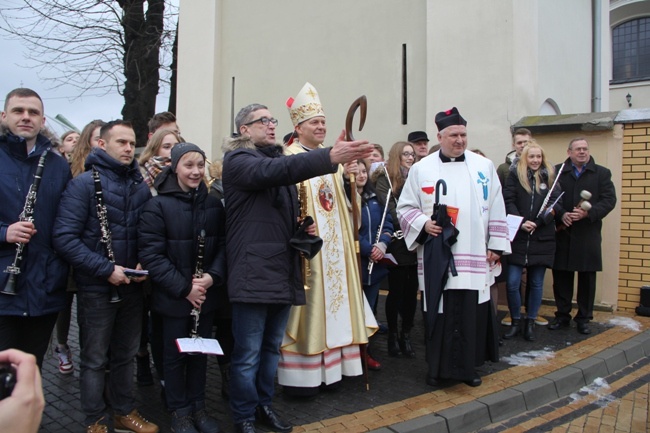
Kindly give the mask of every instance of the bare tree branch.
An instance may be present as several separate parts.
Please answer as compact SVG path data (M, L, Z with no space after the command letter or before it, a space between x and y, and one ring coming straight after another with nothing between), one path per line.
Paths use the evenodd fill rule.
M89 91L109 93L116 91L124 96L125 103L122 113L134 123L139 143L146 134L146 123L153 113L160 85L167 85L170 72L167 66L173 58L172 49L176 31L177 9L165 0L4 0L0 9L0 36L22 40L27 47L25 67L37 69L39 78L55 86L70 85L79 90L79 98Z

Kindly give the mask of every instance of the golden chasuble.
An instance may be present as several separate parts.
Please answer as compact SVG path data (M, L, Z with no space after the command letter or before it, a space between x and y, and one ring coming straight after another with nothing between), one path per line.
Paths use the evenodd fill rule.
M282 350L308 355L319 354L329 349L351 345L367 343L369 337L377 328L375 319L362 291L354 247L353 228L346 201L342 178L343 167L341 165L337 173L316 177L305 181L309 215L313 217L317 226L317 233L323 240L323 246L319 254L310 261L311 275L308 282L310 289L306 291L306 305L292 307L284 339ZM295 142L284 152L289 155L307 152L299 143Z

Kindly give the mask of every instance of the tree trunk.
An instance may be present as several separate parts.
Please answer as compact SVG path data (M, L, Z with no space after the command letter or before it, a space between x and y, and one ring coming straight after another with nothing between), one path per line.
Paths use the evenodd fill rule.
M164 25L164 0L122 0L118 1L124 12L122 23L124 30L124 70L125 82L123 91L125 103L121 113L124 119L132 122L136 135L137 146L144 146L147 141L148 128L147 124L149 120L155 113L156 100L159 90L159 55ZM145 1L149 4L145 14L144 8Z
M170 94L168 106L168 111L176 114L176 104L177 100L176 96L177 90L177 71L178 49L178 20L176 26L176 30L173 43L172 50L172 61L170 67L171 72L170 85Z

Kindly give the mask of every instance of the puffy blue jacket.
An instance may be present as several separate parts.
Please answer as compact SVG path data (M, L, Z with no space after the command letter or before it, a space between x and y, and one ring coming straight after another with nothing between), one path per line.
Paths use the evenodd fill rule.
M175 173L168 167L157 176L155 183L158 195L145 204L139 223L139 256L143 268L148 270L152 284L152 309L160 314L173 317L189 317L192 305L185 297L190 293L192 278L196 268L198 245L198 236L201 230L205 230L205 249L202 270L213 278L213 285L208 289L205 301L201 307L201 314L216 311L219 300L224 301L226 288L224 285L226 276L225 261L225 212L220 200L209 194L206 185L202 182L196 191L184 192L180 187Z
M0 315L38 316L55 313L65 308L65 294L67 283L68 266L55 252L52 246L52 223L56 214L58 203L68 181L71 177L69 166L63 158L54 152L48 152L34 210L34 222L37 232L23 250L21 269L16 281L16 296L0 294ZM13 263L16 253L16 243L6 243L7 227L18 221L20 215L23 210L27 193L34 180L34 175L41 154L52 145L44 135L38 135L34 151L27 156L25 140L10 133L0 134L0 225L0 290L5 287L9 274L1 271Z
M369 258L372 248L375 243L378 230L384 212L384 208L379 201L375 193L364 194L361 212L361 224L359 230L359 240L362 271L362 281L364 285L371 284L380 281L388 275L388 268L380 263L375 263L371 274L368 273ZM393 226L390 212L387 212L379 241L388 246L392 240Z
M103 149L95 149L86 160L86 171L69 182L60 203L54 229L54 248L74 269L74 276L80 290L84 290L109 293L110 284L108 280L114 269L114 264L109 261L104 244L100 242L101 236L100 225L97 215L94 184L91 167L96 168L100 176L104 202L106 206L116 264L129 268L134 268L138 265L137 248L137 225L143 206L151 197L149 188L143 180L135 160L127 166L112 158ZM139 289L139 285L132 284L119 286L119 291Z

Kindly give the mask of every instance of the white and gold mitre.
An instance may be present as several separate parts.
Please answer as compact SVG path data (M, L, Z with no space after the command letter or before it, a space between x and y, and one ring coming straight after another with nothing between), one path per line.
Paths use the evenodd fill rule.
M318 94L314 86L307 82L298 93L295 99L290 97L286 102L293 125L295 126L306 120L319 116L325 116Z

